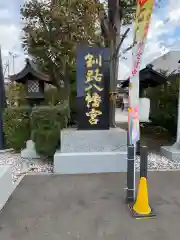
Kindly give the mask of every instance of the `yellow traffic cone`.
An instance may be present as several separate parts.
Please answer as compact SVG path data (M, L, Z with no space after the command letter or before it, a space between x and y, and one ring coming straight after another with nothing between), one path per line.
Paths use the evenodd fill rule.
M145 177L141 177L140 180L137 196L137 198L135 204L131 206L129 206L133 217L137 218L150 218L155 216L155 215L152 211L151 207L149 205L148 192L147 183L147 179Z
M151 209L149 205L148 193L147 184L147 179L145 177L141 177L140 180L139 187L137 195L137 199L133 207L133 210L137 213L143 215L151 213Z

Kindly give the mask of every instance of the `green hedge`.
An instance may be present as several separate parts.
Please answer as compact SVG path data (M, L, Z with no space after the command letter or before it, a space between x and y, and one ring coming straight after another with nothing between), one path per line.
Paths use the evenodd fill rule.
M57 148L60 147L60 131L61 129L66 127L67 125L69 113L68 109L64 106L53 106L49 107L39 107L33 108L31 116L31 133L32 133L31 137L35 144L36 149L37 153L44 156L51 157L53 156Z
M29 107L11 107L13 108L9 108L5 109L4 114L4 132L6 141L6 145L10 148L12 148L16 151L18 151L24 148L25 148L26 142L30 137L30 121L29 116L31 112L31 108Z
M62 128L66 128L68 122L69 114L69 110L67 102L61 105L53 106L41 106L32 108L28 107L16 107L6 109L4 115L4 128L7 146L18 151L25 148L25 144L27 140L31 138L35 143L37 153L46 157L52 157L57 148L60 146L60 131Z
M158 86L154 88L150 88L146 90L147 94L151 102L150 116L150 120L151 120L153 125L162 127L163 128L167 129L168 133L173 137L177 136L176 135L177 129L177 113L178 99L179 79L175 79L175 78L170 76L168 82L160 86Z

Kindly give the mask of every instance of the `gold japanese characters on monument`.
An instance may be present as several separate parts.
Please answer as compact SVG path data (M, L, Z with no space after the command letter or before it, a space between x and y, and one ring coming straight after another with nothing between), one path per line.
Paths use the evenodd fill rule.
M86 117L87 116L89 120L88 120L91 125L95 125L98 124L99 120L99 116L103 114L102 113L100 106L101 106L102 98L100 94L104 89L102 86L102 83L103 75L100 70L102 66L102 55L96 56L89 53L85 56L86 69L85 82L85 98L86 106L88 110L86 113Z

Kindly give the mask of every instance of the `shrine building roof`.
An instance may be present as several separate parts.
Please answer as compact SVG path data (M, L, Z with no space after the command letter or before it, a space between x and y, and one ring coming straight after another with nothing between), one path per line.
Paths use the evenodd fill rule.
M164 84L168 79L169 78L160 73L152 69L152 67L147 65L146 68L142 69L140 72L140 88L144 88L143 89L150 87L155 87L159 85ZM129 78L124 81L122 81L121 86L121 88L125 88L129 87Z
M26 60L26 64L24 68L18 73L13 75L10 75L9 78L11 81L15 81L19 83L25 83L28 79L28 75L31 75L31 77L35 77L34 78L39 80L40 81L46 82L50 84L51 84L51 82L48 75L45 74L40 71L37 67L31 60L27 58Z

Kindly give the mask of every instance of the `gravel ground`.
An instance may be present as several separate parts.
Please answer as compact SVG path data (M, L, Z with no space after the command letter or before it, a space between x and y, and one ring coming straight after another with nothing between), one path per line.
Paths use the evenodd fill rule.
M35 162L25 160L21 158L20 154L14 153L13 151L10 151L6 152L0 152L0 166L3 165L11 165L12 167L12 176L13 182L16 182L21 175L26 174L34 172L32 173L52 173L53 171L53 167L52 162L46 162L48 161L42 159L34 161ZM143 136L143 142L145 138L145 145L147 145L150 153L149 152L148 161L148 169L151 170L171 170L180 169L180 162L171 161L166 158L159 155L160 144L161 145L171 145L171 143L167 144L167 141L161 139L161 140L154 139L154 135L149 138L147 136ZM127 122L123 124L124 119L127 118L127 114L118 109L116 113L116 117L120 121L117 125L122 128L125 129L127 128ZM135 166L138 171L140 167L140 160L139 156L137 156Z
M148 169L151 170L157 170L155 171L162 170L173 170L180 169L180 162L176 161L172 161L168 159L165 157L161 156L158 154L153 153L149 153L148 158ZM140 168L140 158L141 157L137 156L135 166L138 171Z
M52 173L53 169L53 167L52 163L45 161L41 160L40 162L38 159L37 163L34 163L30 161L28 163L28 161L21 158L20 154L15 153L12 151L8 152L1 152L0 155L0 166L3 165L11 165L12 167L12 176L13 182L16 182L21 175L26 174L32 172L37 172Z
M40 160L36 161L38 162L33 162L21 159L21 155L13 152L7 152L5 153L0 153L0 165L11 165L12 167L12 176L13 182L16 182L20 176L24 174L33 173L52 173L53 171L53 167L52 163L46 161ZM148 169L157 171L160 170L171 170L180 169L180 162L171 161L166 158L154 153L149 153L148 160ZM139 156L137 156L135 166L138 171L140 167L140 160Z

